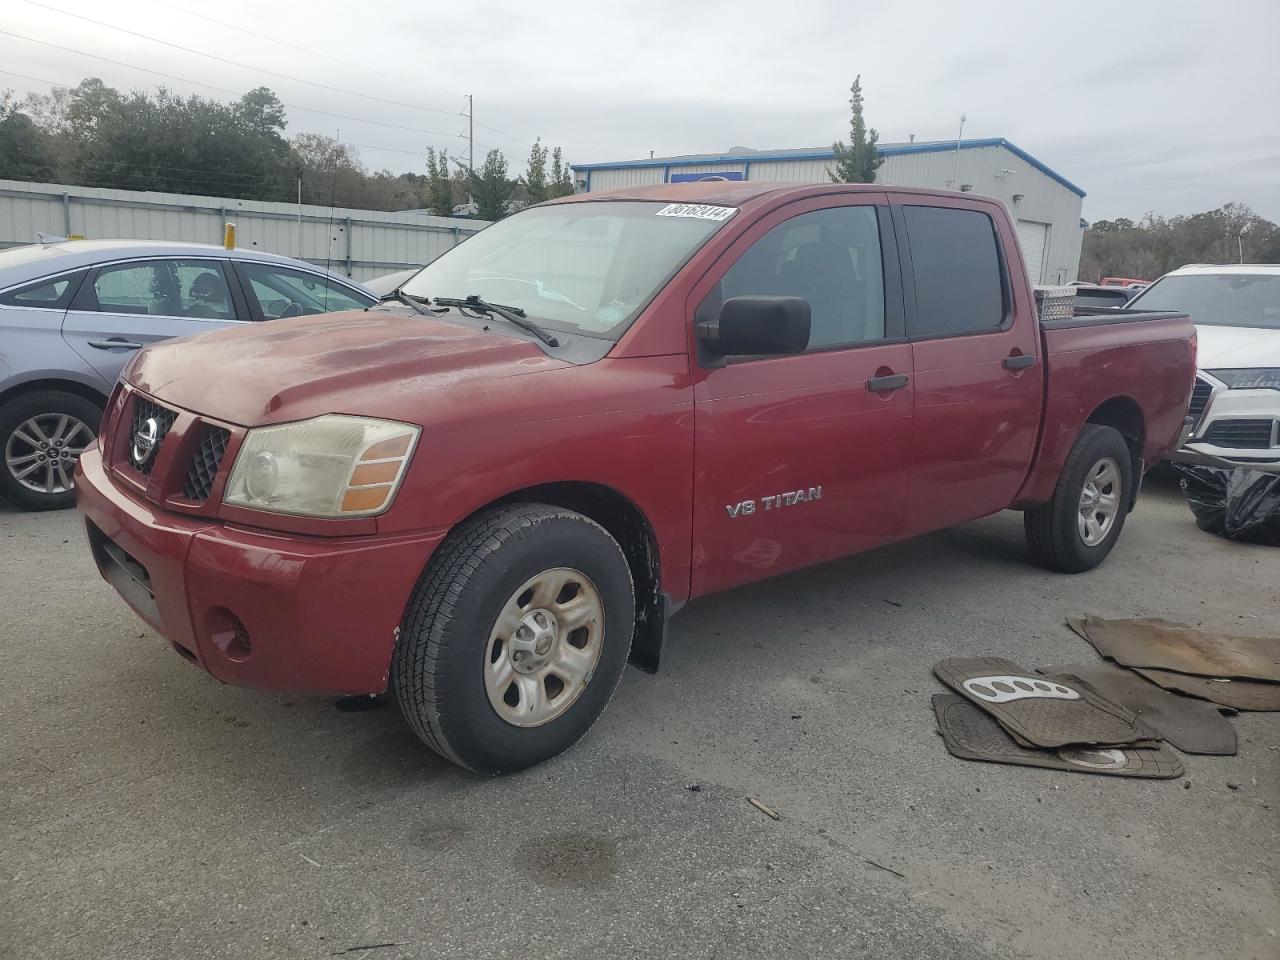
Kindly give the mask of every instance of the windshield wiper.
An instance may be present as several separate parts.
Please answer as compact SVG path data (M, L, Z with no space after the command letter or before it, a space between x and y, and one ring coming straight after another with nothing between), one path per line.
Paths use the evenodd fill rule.
M408 294L399 288L397 288L379 298L380 304L393 300L406 304L421 314L428 315L432 312L428 308L430 304L430 298L418 298Z
M516 326L529 332L549 347L559 347L559 341L555 336L534 322L528 319L523 308L491 303L480 299L478 295L470 295L464 299L435 297L430 301L438 306L470 309L499 316Z

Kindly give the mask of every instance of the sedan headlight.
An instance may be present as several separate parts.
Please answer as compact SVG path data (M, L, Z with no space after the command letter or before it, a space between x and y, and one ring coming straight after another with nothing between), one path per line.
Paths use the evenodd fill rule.
M223 498L226 504L286 514L321 517L355 517L376 515L388 509L402 480L421 428L398 422L339 415L325 415L313 419L249 430L239 451Z
M1280 390L1280 368L1248 368L1207 370L1208 373L1232 389L1273 389Z

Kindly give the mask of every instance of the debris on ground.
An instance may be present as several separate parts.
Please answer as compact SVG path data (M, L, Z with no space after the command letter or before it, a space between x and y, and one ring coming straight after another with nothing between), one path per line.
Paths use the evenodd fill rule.
M1174 464L1181 476L1181 487L1200 529L1231 539L1280 546L1280 475L1251 468L1227 469L1200 465Z
M748 802L753 806L775 821L781 819L780 814L755 798L748 797Z
M996 718L963 697L952 694L936 694L932 699L939 730L948 750L952 755L963 759L1041 767L1078 772L1142 778L1169 779L1182 776L1185 770L1176 755L1158 743L1147 742L1121 747L1077 744L1048 749L1020 745Z
M1110 619L1088 616L1082 620L1068 619L1068 625L1092 644L1102 656L1130 667L1153 668L1203 676L1280 682L1280 638L1245 636L1209 631L1156 618Z
M702 792L703 788L700 783L689 783L685 786L687 790L695 793Z

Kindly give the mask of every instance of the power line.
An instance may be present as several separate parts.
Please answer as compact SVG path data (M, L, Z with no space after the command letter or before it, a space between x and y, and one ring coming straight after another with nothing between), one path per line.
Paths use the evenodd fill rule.
M112 30L195 55L200 56L219 62L332 92L411 109L416 109L456 117L457 113L344 89L234 60L169 41L80 14L65 10L34 0L24 0L28 4Z
M215 90L237 98L242 97L242 93L232 89L132 64L45 40L32 37L0 28L0 34L60 50L128 69L147 73L167 79ZM295 110L346 120L410 132L459 139L467 139L464 135L397 124L282 102L282 106ZM27 78L57 86L67 86L36 78ZM490 144L479 144L491 148ZM17 76L26 76L21 74L13 74Z
M288 48L326 59L330 61L359 69L403 83L407 83L419 86L418 80L376 69L355 61L349 60L252 30L237 24L223 20L162 0L149 0L154 4L240 32ZM526 146L533 146L528 141L486 124L477 122L477 125ZM420 109L433 110L434 108L420 107ZM445 91L455 95L454 91Z

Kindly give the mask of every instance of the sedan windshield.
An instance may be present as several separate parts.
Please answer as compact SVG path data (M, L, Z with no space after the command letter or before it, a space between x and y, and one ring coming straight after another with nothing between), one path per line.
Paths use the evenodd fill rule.
M1129 308L1138 310L1187 312L1195 324L1280 329L1280 275L1230 273L1216 274L1175 274L1164 277L1130 302Z
M616 340L644 307L686 261L734 212L731 208L633 201L601 201L550 205L527 210L492 225L439 257L402 286L402 291L416 298L465 298L473 294L486 301L520 308L540 325L563 331Z

